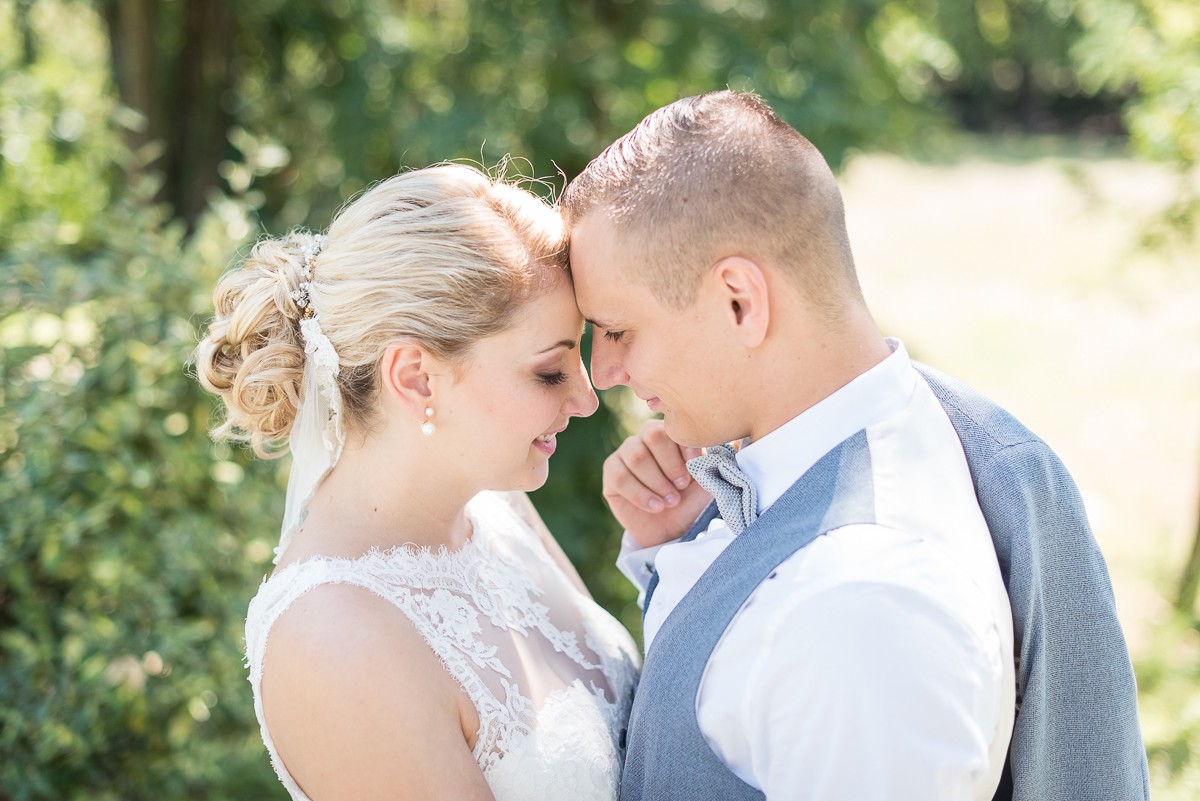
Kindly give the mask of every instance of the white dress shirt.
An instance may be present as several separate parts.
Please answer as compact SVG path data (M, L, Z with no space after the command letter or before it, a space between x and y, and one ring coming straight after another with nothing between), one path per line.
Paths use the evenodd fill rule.
M760 515L827 452L851 435L866 429L871 456L877 523L833 530L791 556L753 592L726 630L709 660L697 699L697 723L716 755L738 776L771 799L950 801L993 798L1011 735L1015 687L1011 612L986 524L978 507L962 448L940 404L912 366L901 342L889 340L893 355L811 408L737 453L738 464L756 485ZM660 579L645 617L644 638L648 654L664 620L735 536L718 518L695 540L642 549L626 534L617 565L644 593L652 564Z

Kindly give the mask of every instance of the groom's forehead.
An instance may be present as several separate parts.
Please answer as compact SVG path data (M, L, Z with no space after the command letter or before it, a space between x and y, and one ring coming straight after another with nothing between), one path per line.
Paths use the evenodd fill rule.
M582 238L588 241L593 246L598 245L618 245L623 238L622 224L616 210L601 206L597 206L574 220L571 225L569 233L572 242Z
M576 303L586 322L594 327L610 330L620 327L631 306L635 304L631 295L639 290L630 281L622 279L619 274L593 275L587 280L581 280L577 277L575 284Z
M590 214L572 227L570 238L569 263L577 284L581 283L586 286L604 281L608 276L618 272L618 265L614 263L622 257L619 243L610 223L596 214Z

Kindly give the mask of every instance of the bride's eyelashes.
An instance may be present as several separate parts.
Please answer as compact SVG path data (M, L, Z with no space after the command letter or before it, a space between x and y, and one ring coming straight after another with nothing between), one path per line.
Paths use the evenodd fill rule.
M603 336L608 340L615 343L620 342L626 331L613 331L609 330L604 332Z
M546 386L555 386L563 383L569 378L565 372L559 371L548 374L538 374L537 378L540 383Z

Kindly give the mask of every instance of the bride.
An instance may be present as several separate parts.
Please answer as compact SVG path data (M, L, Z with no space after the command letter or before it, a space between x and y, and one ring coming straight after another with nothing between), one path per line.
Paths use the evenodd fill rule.
M560 217L533 195L465 166L443 165L398 175L375 186L335 216L326 236L299 233L259 242L243 265L223 277L215 291L216 315L196 354L200 382L224 401L227 417L216 434L249 441L260 456L277 455L285 441L293 459L276 568L250 604L246 630L248 666L262 737L280 779L294 799L616 799L625 725L639 664L629 633L595 603L523 492L543 485L557 437L572 416L589 416L598 405L579 355L582 320L574 302Z

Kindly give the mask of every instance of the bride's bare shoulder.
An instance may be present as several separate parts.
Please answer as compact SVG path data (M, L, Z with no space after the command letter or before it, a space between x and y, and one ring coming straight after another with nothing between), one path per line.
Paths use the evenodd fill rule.
M312 798L363 798L456 797L486 799L492 797L470 751L478 720L463 692L400 609L366 589L347 584L326 584L314 588L295 601L277 620L270 633L263 664L262 697L265 718L276 750L294 779Z
M284 653L289 656L312 656L327 652L336 645L342 658L384 659L413 651L410 644L420 644L420 636L401 610L392 603L368 589L356 584L331 582L314 586L290 604L273 625L268 643L267 658ZM286 668L286 663L272 666Z

